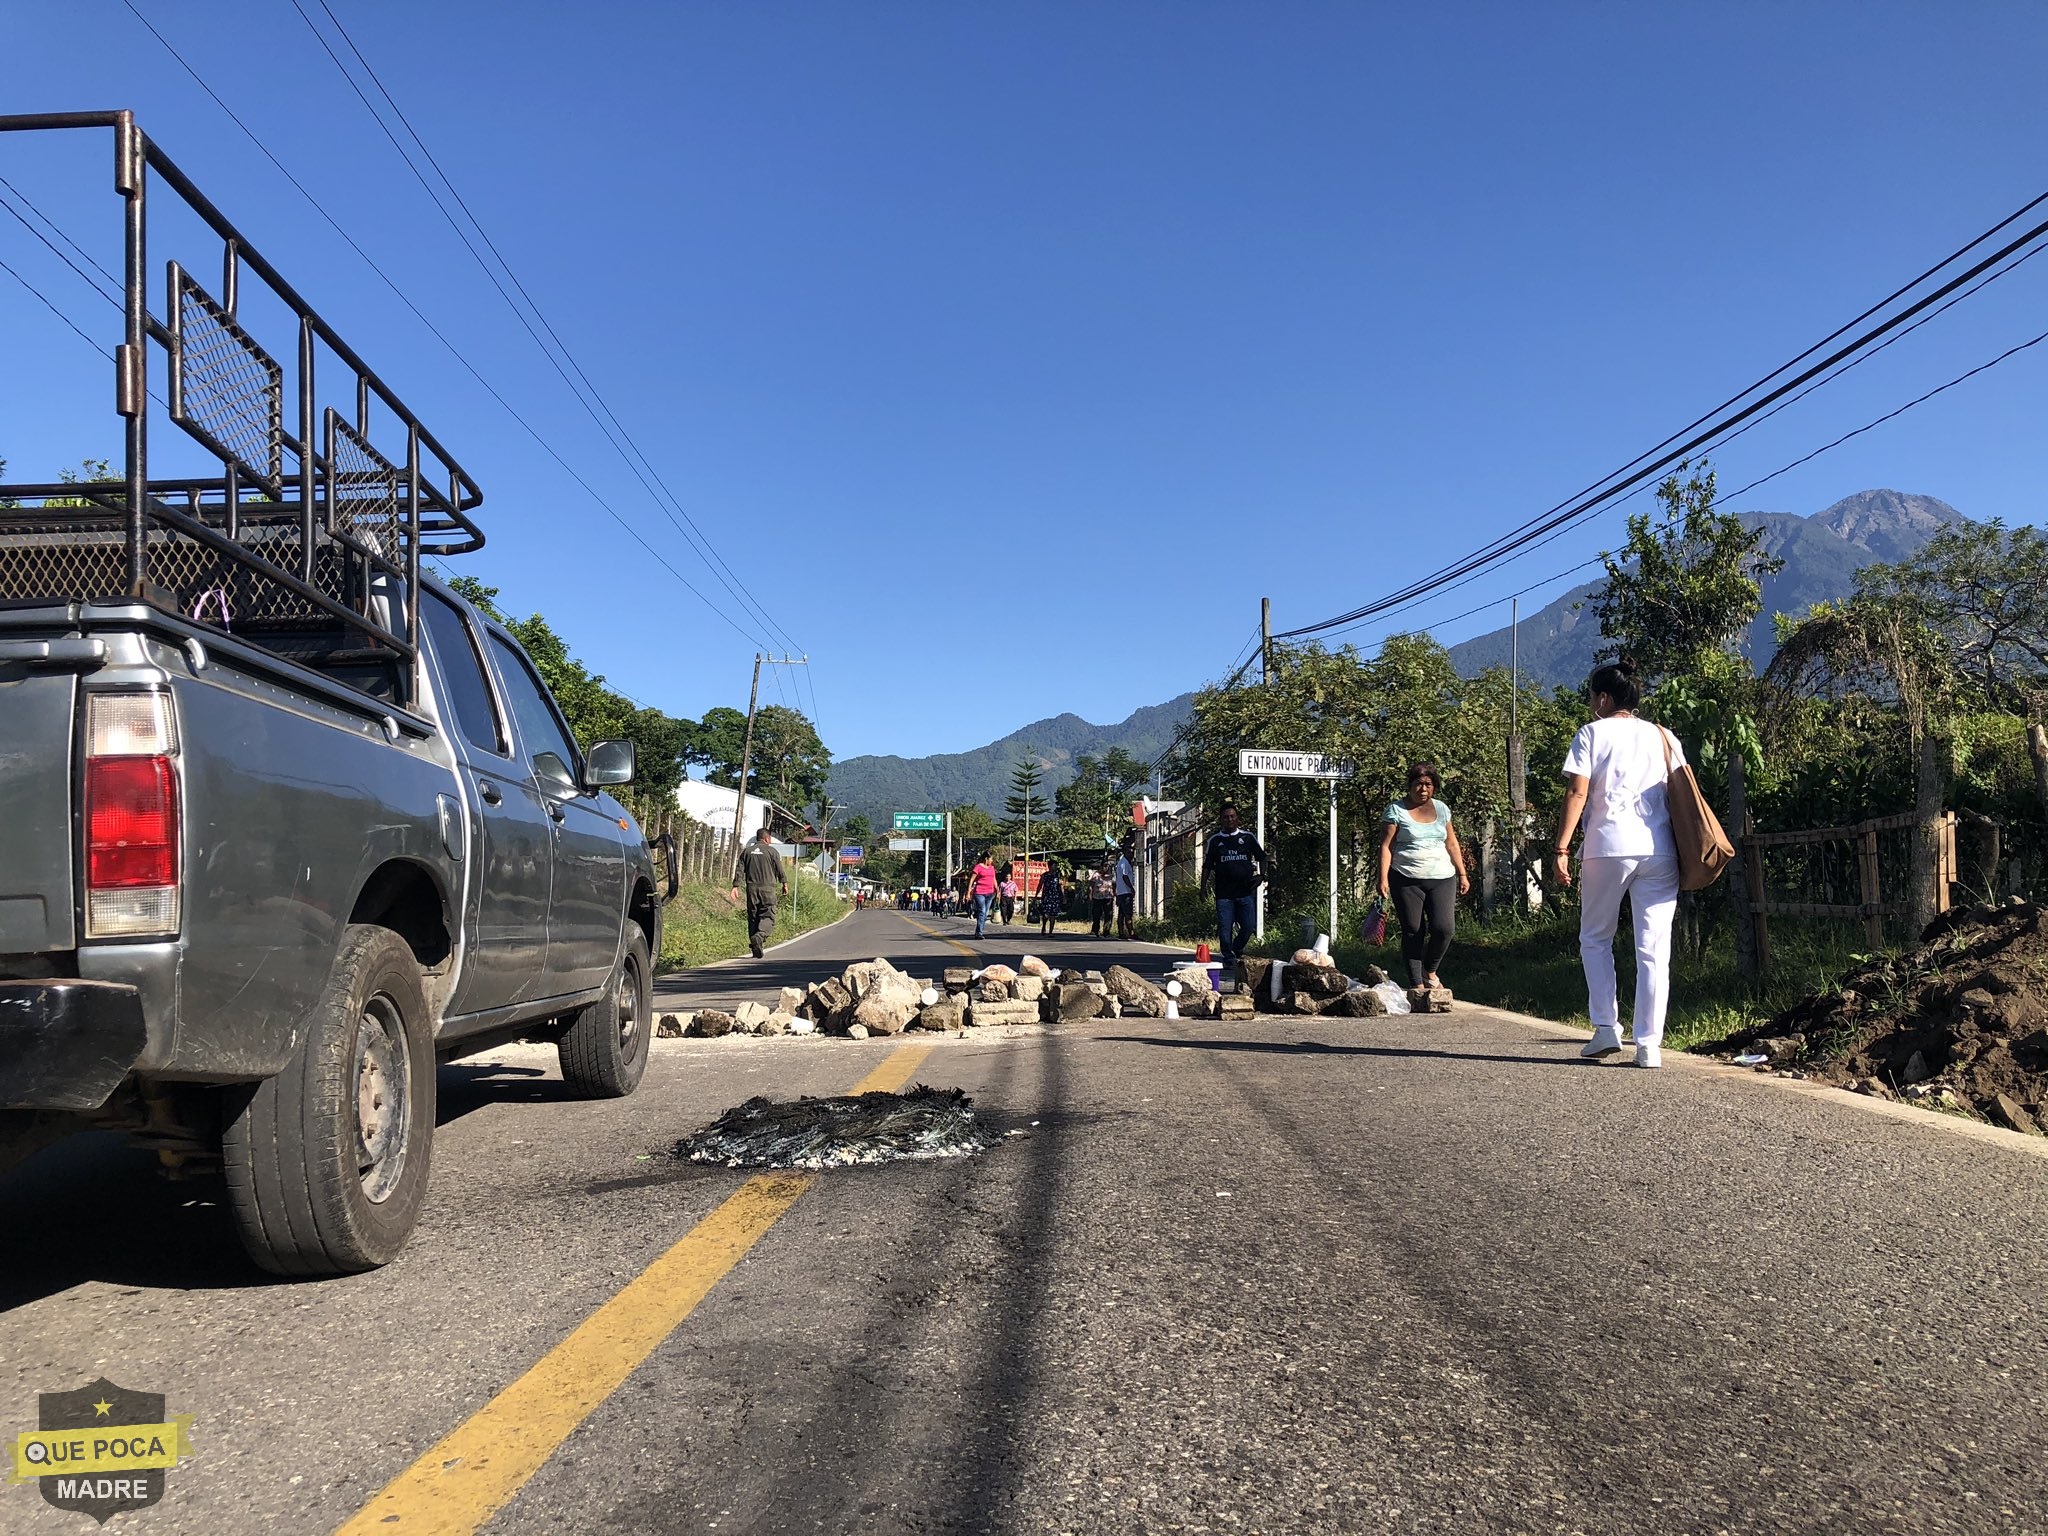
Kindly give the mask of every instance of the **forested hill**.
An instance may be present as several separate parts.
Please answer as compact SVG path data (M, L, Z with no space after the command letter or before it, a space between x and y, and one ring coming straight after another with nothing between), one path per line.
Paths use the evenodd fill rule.
M1191 711L1192 692L1159 705L1141 708L1119 724L1098 726L1069 713L1036 722L973 751L924 757L858 756L834 764L827 790L835 801L875 819L882 829L892 812L971 803L1001 817L1012 771L1028 754L1048 767L1044 796L1073 779L1072 758L1082 754L1101 756L1115 746L1146 762L1160 754Z
M1765 549L1786 561L1783 570L1763 582L1763 609L1750 628L1745 651L1759 669L1775 654L1775 614L1801 615L1816 602L1848 596L1856 570L1870 563L1899 561L1917 552L1945 525L1969 521L1952 506L1933 497L1882 489L1860 492L1808 517L1785 513L1748 513L1742 520L1765 530ZM1603 586L1597 581L1576 587L1521 621L1519 643L1522 673L1543 685L1576 684L1585 678L1602 647L1597 618L1589 601ZM1452 646L1449 654L1466 677L1509 662L1510 631L1505 627Z

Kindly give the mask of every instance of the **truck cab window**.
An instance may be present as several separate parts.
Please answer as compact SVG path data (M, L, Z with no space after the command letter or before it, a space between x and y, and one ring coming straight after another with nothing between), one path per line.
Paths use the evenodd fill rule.
M576 752L529 663L517 649L495 633L490 637L498 652L499 668L508 700L536 774L546 788L572 793L579 789L575 768Z
M430 590L423 590L419 618L430 636L450 696L447 702L464 737L474 746L500 755L506 750L475 641L456 606Z

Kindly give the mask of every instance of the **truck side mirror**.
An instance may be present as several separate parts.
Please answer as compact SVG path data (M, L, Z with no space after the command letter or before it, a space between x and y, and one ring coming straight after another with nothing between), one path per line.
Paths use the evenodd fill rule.
M604 740L592 744L586 755L583 777L586 788L595 789L606 786L631 784L636 773L636 747L629 740Z

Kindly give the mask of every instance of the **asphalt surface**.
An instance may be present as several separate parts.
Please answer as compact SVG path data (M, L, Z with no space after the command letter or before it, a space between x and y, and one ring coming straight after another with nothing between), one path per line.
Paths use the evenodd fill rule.
M966 1089L1009 1139L978 1159L843 1169L821 1177L484 1528L510 1532L2048 1532L2048 1163L2018 1139L1682 1061L1657 1074L1578 1062L1575 1039L1510 1016L1469 1009L1435 1018L1224 1023L1130 1020L933 1042L915 1077ZM244 1267L209 1186L159 1183L142 1155L92 1137L53 1147L0 1181L0 1430L32 1426L36 1396L105 1375L194 1416L195 1457L171 1474L167 1499L119 1528L217 1533L332 1531L742 1186L743 1173L673 1162L671 1143L746 1096L842 1092L901 1047L900 1041L663 1040L636 1097L602 1105L563 1100L548 1054L527 1049L444 1070L433 1192L414 1245L381 1273L319 1284L273 1285ZM966 925L869 911L735 971L762 989L883 952L921 973L964 958ZM979 952L1098 964L1111 950L1155 968L1163 952L1027 935L1020 925ZM77 1530L26 1487L0 1487L0 1531ZM734 977L719 969L664 988L667 1008L727 1000Z

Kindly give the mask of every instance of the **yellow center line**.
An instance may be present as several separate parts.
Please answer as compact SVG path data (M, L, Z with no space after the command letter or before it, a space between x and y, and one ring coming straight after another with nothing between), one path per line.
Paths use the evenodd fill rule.
M959 952L972 958L980 958L979 952L959 941L910 917L905 913L899 911L897 915L923 933L939 939Z
M818 1178L813 1173L777 1172L752 1177L525 1372L396 1477L338 1531L337 1536L395 1532L440 1536L470 1536L507 1504L578 1426L628 1378ZM934 1048L928 1044L904 1044L894 1050L851 1091L896 1091L908 1082Z

